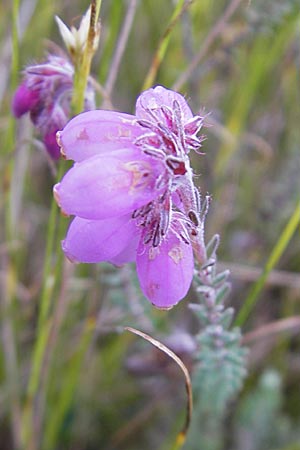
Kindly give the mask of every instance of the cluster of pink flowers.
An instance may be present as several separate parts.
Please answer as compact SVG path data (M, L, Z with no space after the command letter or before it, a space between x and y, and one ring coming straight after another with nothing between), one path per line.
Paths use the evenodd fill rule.
M117 265L135 261L140 285L145 296L158 308L169 309L185 297L191 284L194 272L194 261L193 250L197 252L202 244L203 231L200 216L200 196L193 182L193 175L188 154L190 150L199 150L202 138L197 135L203 124L203 117L193 115L183 96L159 86L142 93L137 101L135 115L112 111L98 110L83 113L71 120L58 135L58 142L65 157L76 162L54 189L54 195L63 212L74 217L61 247L71 261L89 263L104 261Z
M30 66L25 69L22 82L15 93L12 103L12 108L14 115L18 118L29 112L31 120L41 135L45 146L52 159L58 159L60 155L60 151L56 139L56 132L64 127L70 118L70 106L73 87L74 67L67 59L59 56L52 55L48 55L47 60L43 63ZM94 90L89 82L86 90L85 105L85 110L87 111L95 108Z

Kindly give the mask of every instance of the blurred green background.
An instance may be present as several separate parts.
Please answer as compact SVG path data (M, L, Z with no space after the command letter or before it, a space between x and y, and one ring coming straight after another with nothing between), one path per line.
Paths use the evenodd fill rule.
M222 236L218 254L220 267L231 269L232 291L228 301L238 312L242 306L299 203L300 129L300 0L195 0L189 2L178 20L170 27L166 50L153 83L176 89L185 95L195 113L207 114L203 150L205 155L192 155L196 181L203 195L210 192L212 200L206 224L206 241L216 233ZM45 414L43 438L39 448L46 450L137 450L170 449L185 417L185 390L181 376L175 366L145 343L121 330L123 326L129 325L146 330L179 352L192 372L193 359L188 346L182 350L181 344L197 333L197 323L185 300L169 313L154 310L140 294L133 267L118 270L104 264L97 266L82 266L76 271L65 264L62 277L69 275L64 291L65 301L59 311L54 345L40 401ZM2 192L0 200L1 221L5 213L5 195L11 195L14 232L14 271L9 273L4 225L0 231L2 313L0 369L0 450L13 449L14 437L10 427L11 402L22 403L28 380L41 287L45 240L54 180L52 167L39 144L37 136L26 117L17 123L11 118L10 101L25 65L43 60L46 52L62 44L53 15L59 15L67 25L77 25L89 2L32 0L14 1L2 0L0 7L0 125L2 148L0 159ZM279 258L242 327L245 344L249 346L248 375L243 389L217 421L193 425L185 450L300 450L300 239L299 226L286 238ZM177 2L170 0L103 0L101 10L101 36L99 49L94 58L92 75L105 88L111 72L111 66L124 24L132 14L128 37L110 97L115 109L133 113L136 98L142 89L154 55L166 31ZM7 378L7 357L15 352L10 349L13 335L18 372L15 380ZM19 11L19 48L11 46L14 12ZM6 308L4 292L9 292L10 279L16 286L10 306ZM14 162L14 176L10 179L7 174L12 158ZM98 92L97 104L100 108L104 100ZM195 294L192 289L188 298L193 299Z

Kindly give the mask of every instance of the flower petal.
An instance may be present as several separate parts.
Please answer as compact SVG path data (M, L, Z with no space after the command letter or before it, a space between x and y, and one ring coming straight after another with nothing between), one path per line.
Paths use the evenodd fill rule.
M121 149L134 147L134 140L144 132L142 128L137 124L134 116L127 114L118 112L101 110L95 110L80 114L70 121L62 131L58 133L58 140L62 153L68 158L79 162L92 156L105 153L110 154L114 151Z
M12 110L15 117L18 118L24 114L28 112L36 105L39 100L39 95L36 91L29 89L24 83L19 86L14 95L12 102Z
M186 101L182 95L174 91L167 89L162 86L157 86L155 87L143 92L138 98L136 104L136 114L138 118L143 118L147 119L151 118L151 117L148 111L151 110L156 111L160 114L159 110L162 106L166 106L173 110L174 106L174 101L178 102L181 108L183 115L183 120L186 121L192 118L193 116L192 112L189 107Z
M43 135L43 141L48 152L52 159L57 160L61 156L60 149L57 142L56 138L56 134L59 129L67 123L68 119L65 111L59 105L55 105L52 110L50 115L49 111L47 111L48 117L43 121L42 119L44 115L39 112L39 116L37 118L37 123L43 122L41 127L40 125L40 130ZM33 120L34 115L32 111L31 116Z
M45 145L47 151L53 160L58 160L60 156L60 150L57 144L55 136L56 134L55 130L54 132L46 134L43 138L43 141Z
M160 192L155 187L156 181L162 169L158 161L154 161L137 151L123 150L111 156L106 155L93 157L74 165L66 174L60 183L54 186L54 194L57 201L64 213L88 219L105 219L124 215L130 213L157 197Z
M130 215L112 219L100 220L88 220L77 217L72 221L68 230L67 235L62 244L63 250L71 261L87 263L95 263L103 261L109 261L122 252L128 247L129 243L137 233L137 228Z
M109 262L117 266L120 266L126 263L134 262L136 260L136 256L140 238L140 234L138 231L138 227L137 229L136 227L134 236L132 236L132 238L129 243L120 253L113 257L109 259L108 263Z
M185 243L178 239L174 233L170 232L158 248L143 245L142 240L137 253L137 272L142 290L145 296L157 307L163 309L169 309L179 302L187 293L192 282L194 267L192 246Z

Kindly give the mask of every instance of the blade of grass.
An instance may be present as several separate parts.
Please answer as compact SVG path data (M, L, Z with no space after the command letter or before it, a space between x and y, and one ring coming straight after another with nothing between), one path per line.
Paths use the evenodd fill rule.
M170 38L171 33L181 16L184 11L192 4L193 0L179 0L175 8L168 24L164 32L159 41L157 49L155 53L151 64L143 85L142 90L146 90L152 86L154 82L159 68L164 58L169 44Z
M116 46L114 54L112 58L106 82L104 88L108 96L111 96L114 86L119 70L119 68L126 45L132 26L137 6L137 0L131 0L128 5L127 11L124 20Z
M12 303L14 299L17 280L14 268L10 263L9 257L4 257L2 261L5 274L3 285L1 282L1 296L0 307L1 323L0 321L2 347L1 351L3 352L5 372L5 381L2 388L6 390L8 398L8 406L10 417L10 424L14 449L19 450L21 447L21 419L20 394L19 363L18 365L16 338L14 319Z
M109 23L108 34L105 39L105 43L102 41L103 48L102 49L101 58L99 66L97 69L98 74L97 78L104 86L105 81L108 77L108 74L110 67L113 53L115 48L115 44L118 38L119 32L125 12L125 10L123 2L105 2L107 3L106 7L110 9L106 13L106 23Z
M227 7L224 12L216 23L211 29L200 50L195 56L187 68L180 76L177 81L173 84L172 89L179 90L189 79L194 71L198 66L212 44L219 35L222 32L228 21L234 13L240 4L242 0L232 0Z
M22 431L23 441L27 446L31 445L35 449L33 440L35 435L33 427L34 417L34 400L39 387L43 358L46 348L51 328L49 320L49 316L51 305L52 294L59 277L56 276L61 267L60 265L54 262L53 257L55 252L57 223L59 218L59 210L54 197L51 203L51 207L46 238L46 249L44 259L44 263L42 289L40 300L37 329L37 333L32 355L31 370L27 387L25 402L22 418ZM57 176L57 180L60 180L65 169L65 160L60 160Z
M14 158L9 157L9 162L6 168L3 197L5 211L4 242L6 242L7 248L3 266L5 275L4 280L4 287L1 300L1 326L5 367L5 382L7 386L10 422L13 444L16 450L21 449L21 420L19 366L17 354L17 343L14 319L14 306L17 284L17 262L16 253L12 245L16 235L16 223L13 222L12 180L14 171ZM17 84L19 65L19 40L18 31L19 9L19 0L14 0L12 6L12 44L11 77L10 83L11 90L15 90ZM5 137L7 147L10 152L15 144L15 123L14 118L10 117L7 133Z
M257 37L254 45L248 57L247 66L249 70L246 70L244 79L240 81L238 86L234 90L234 97L231 101L231 105L234 105L226 125L226 128L234 138L224 142L218 154L215 166L215 174L219 175L225 171L231 158L239 147L239 138L244 129L248 114L255 100L259 94L261 83L266 80L270 71L281 59L282 54L294 35L299 18L299 14L292 13L286 20L283 26L280 27L274 36L267 36Z
M241 327L249 317L259 298L259 295L263 289L270 271L274 268L287 247L300 223L300 202L299 200L293 213L289 219L276 244L272 251L261 275L253 286L239 312L235 321L235 325Z
M20 8L19 0L13 0L12 11L12 45L13 49L12 56L12 61L11 66L12 64L11 77L11 85L12 89L16 89L18 79L19 63L19 32L18 34L19 26L19 6Z
M86 353L91 341L95 327L95 322L93 319L87 318L81 335L79 344L76 351L70 360L69 363L64 372L63 383L59 398L55 406L55 414L52 414L47 423L43 439L42 450L51 450L56 447L58 435L59 435L66 413L72 402L80 374L80 370Z

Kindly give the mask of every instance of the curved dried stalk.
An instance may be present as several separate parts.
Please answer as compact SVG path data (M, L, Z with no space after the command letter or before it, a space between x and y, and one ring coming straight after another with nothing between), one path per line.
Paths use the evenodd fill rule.
M184 425L181 431L177 436L176 441L174 446L174 450L181 448L184 443L186 439L187 432L191 421L193 405L192 386L190 376L188 371L186 367L180 358L171 350L166 346L159 341L155 339L149 335L143 332L131 327L125 327L125 331L126 330L141 337L145 340L149 342L154 346L171 358L180 368L184 375L187 394L187 407L186 420Z

